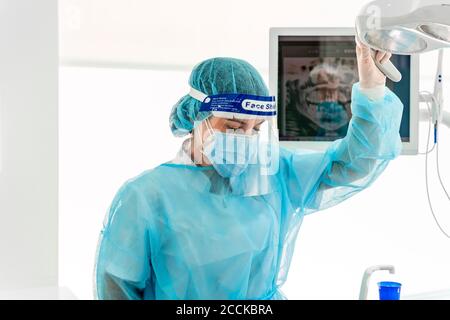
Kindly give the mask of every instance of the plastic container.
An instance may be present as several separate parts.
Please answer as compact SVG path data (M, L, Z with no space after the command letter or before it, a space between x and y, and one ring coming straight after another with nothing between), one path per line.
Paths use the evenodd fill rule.
M385 282L380 282L378 283L379 291L379 296L380 300L400 300L401 285L402 284L397 282L383 281Z

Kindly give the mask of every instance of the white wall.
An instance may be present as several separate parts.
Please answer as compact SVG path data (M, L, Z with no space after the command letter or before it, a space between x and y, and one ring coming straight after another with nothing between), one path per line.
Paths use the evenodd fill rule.
M57 0L0 0L0 165L0 289L18 289L28 287L57 285L57 236L58 185L57 138L57 87L58 83Z
M337 26L352 27L355 13L364 2L357 0L338 2L330 0L302 1L262 1L230 2L192 1L186 9L182 1L175 2L179 10L174 10L174 2L150 1L109 1L107 11L100 11L106 0L64 0L61 15L61 67L60 168L61 213L60 220L60 284L69 286L79 298L92 298L92 282L95 250L102 220L117 189L127 179L172 157L182 140L171 137L168 120L171 107L186 91L191 66L207 56L232 56L245 58L256 66L268 80L268 27L273 26ZM301 229L288 280L283 289L290 299L357 299L363 270L370 265L384 263L394 264L403 283L404 295L449 288L450 242L440 234L427 207L424 183L424 157L403 156L394 161L372 187L338 206L307 217ZM431 174L433 197L439 217L446 228L450 229L449 204L437 187L436 177ZM422 89L431 90L435 66L435 54L426 54L422 60ZM447 182L450 176L448 138L450 130L443 128L441 151L442 175ZM373 299L377 279L385 277L381 274L372 278L370 295ZM426 125L421 126L421 147L423 151ZM218 21L211 21L211 12L220 12ZM253 6L258 18L247 15ZM449 65L445 65L446 74L450 74ZM146 14L158 12L149 19ZM434 174L433 159L430 172ZM450 101L448 90L445 99Z
M171 107L187 90L186 83L189 73L181 71L164 71L121 69L62 67L60 73L61 92L60 139L60 274L61 284L70 287L79 298L92 299L92 281L95 252L98 236L105 213L116 191L125 180L172 158L182 140L171 137L168 120ZM372 187L338 206L306 217L300 233L288 280L283 289L290 299L357 299L363 270L370 265L386 263L395 265L404 285L404 293L409 294L450 288L450 279L447 275L450 268L450 241L439 233L427 206L424 182L424 156L402 156L391 163L385 172ZM434 157L430 156L430 174L432 195L439 218L449 231L448 203L436 187ZM447 182L450 176L448 138L450 130L443 128L440 153L442 175ZM427 123L421 125L421 151L424 147ZM434 61L431 55L423 66L423 71L432 66ZM370 291L373 298L378 275L374 275ZM422 89L430 89L431 83L423 80Z
M168 118L171 107L186 90L187 72L92 68L62 67L60 73L60 217L59 225L60 237L60 284L70 287L78 298L91 299L92 295L94 257L99 233L103 219L114 195L125 180L172 158L178 149L181 140L172 137L168 124Z

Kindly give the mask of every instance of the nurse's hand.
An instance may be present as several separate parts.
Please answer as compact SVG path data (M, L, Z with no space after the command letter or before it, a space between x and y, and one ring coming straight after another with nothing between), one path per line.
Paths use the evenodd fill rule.
M385 75L378 69L373 60L371 56L370 48L361 43L355 37L356 41L356 50L357 56L359 77L360 87L369 89L381 85L385 86L386 79ZM376 55L377 61L383 63L390 59L392 55L391 53L378 51Z

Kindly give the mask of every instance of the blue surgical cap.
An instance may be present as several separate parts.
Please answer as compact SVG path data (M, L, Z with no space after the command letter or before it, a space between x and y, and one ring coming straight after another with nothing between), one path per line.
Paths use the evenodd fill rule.
M227 93L239 93L265 96L269 95L269 91L260 74L252 65L243 60L232 58L223 58L219 57L206 60L195 66L191 73L189 81L189 85L193 88L207 95L211 95ZM185 95L173 106L169 121L172 132L175 136L183 136L191 132L197 124L210 116L210 112L199 112L202 103L189 95Z

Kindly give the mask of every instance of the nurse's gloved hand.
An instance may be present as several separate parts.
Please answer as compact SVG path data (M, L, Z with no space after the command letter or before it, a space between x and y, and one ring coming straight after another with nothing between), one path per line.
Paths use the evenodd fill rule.
M359 77L360 87L364 89L368 89L373 88L379 86L384 86L386 82L386 77L378 68L375 64L371 56L371 49L360 42L355 37L356 41L356 50L357 56ZM387 52L378 51L376 55L377 61L383 63L390 59L392 54Z

